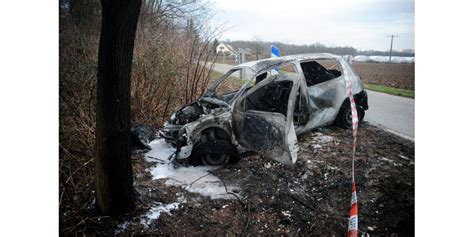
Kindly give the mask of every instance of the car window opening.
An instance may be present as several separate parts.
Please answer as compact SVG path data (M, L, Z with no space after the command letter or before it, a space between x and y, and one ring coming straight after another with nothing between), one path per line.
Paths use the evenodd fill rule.
M268 73L266 72L265 72L261 74L256 77L255 85L256 84L257 84L266 78L267 78Z
M224 101L229 103L246 82L250 80L251 82L247 84L247 87L243 90L245 91L249 90L255 84L252 80L249 73L245 73L245 71L241 69L234 71L219 83L215 88L215 96L220 99Z
M255 91L247 97L241 105L242 107L242 111L256 110L256 111L280 113L286 116L288 107L288 102L293 82L285 80L283 81L275 81L263 86Z
M307 86L311 86L328 81L341 76L341 73L337 65L335 62L331 64L328 60L322 60L322 64L326 64L327 68L315 61L302 62L301 67L306 80Z

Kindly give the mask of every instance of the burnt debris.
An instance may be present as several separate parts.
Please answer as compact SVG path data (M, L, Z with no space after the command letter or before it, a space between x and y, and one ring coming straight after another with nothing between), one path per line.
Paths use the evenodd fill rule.
M134 125L131 129L132 145L133 146L138 149L147 149L151 150L151 148L149 145L150 142L155 139L155 131L152 126L144 124L140 124L135 126Z

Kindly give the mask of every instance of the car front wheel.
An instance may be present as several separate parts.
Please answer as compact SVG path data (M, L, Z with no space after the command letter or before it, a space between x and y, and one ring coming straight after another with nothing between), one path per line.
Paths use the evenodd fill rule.
M346 105L348 104L342 106L337 117L335 123L341 127L346 129L350 129L352 126L352 116L350 104ZM365 116L365 112L364 109L357 105L356 104L359 121L360 124L362 122Z
M199 165L216 166L222 166L229 163L233 163L239 160L240 156L237 149L231 142L229 137L221 130L212 128L203 132L201 141L195 144L193 151L189 160L190 164L195 166Z

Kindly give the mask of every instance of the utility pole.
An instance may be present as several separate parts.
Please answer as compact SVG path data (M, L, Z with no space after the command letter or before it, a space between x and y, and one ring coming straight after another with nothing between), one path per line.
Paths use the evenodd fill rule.
M395 37L399 37L395 35L389 35L386 37L391 37L390 53L389 58L389 63L391 63L392 52L393 44L393 38Z

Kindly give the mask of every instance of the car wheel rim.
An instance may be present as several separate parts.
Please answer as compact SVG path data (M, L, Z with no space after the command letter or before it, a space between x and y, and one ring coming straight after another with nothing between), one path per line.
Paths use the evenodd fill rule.
M229 159L229 155L227 154L207 154L203 156L203 162L205 165L216 166L223 165L227 163Z
M346 122L349 126L352 125L352 118L351 109L348 109L346 113Z

